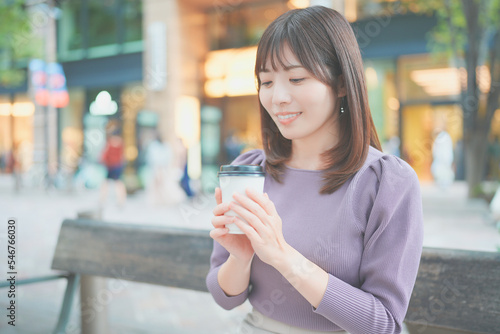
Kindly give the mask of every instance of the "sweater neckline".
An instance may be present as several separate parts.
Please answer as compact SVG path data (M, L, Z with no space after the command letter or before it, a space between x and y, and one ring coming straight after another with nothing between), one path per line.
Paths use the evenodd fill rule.
M322 170L314 170L302 169L291 167L285 164L284 163L285 168L289 170L298 172L313 173L321 173L324 171Z

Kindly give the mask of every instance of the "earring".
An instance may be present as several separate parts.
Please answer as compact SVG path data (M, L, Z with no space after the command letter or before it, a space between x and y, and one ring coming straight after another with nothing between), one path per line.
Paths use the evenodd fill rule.
M344 113L344 108L343 104L345 103L343 103L344 101L342 98L341 103L340 112L343 113Z

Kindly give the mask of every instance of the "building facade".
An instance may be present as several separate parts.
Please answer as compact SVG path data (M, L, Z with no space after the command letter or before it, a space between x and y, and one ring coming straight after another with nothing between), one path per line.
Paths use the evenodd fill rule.
M437 23L434 17L410 14L381 2L364 1L274 0L269 1L229 0L210 1L206 0L112 0L108 1L85 0L74 2L62 2L57 23L57 61L63 64L70 98L70 105L57 111L57 148L59 165L74 171L84 165L91 174L89 186L95 186L104 175L99 166L99 156L109 127L118 128L123 135L128 177L140 179L143 156L149 142L158 136L171 145L180 138L187 149L189 174L193 180L200 180L200 188L210 192L217 184L216 175L220 164L229 163L239 152L260 146L260 119L253 70L257 43L267 25L288 9L317 4L326 5L341 10L352 23L363 55L371 112L385 150L401 156L411 164L422 181L431 180L432 144L437 130L448 130L456 150L456 175L463 178L460 159L463 124L458 96L457 72L447 59L433 56L428 48L427 35ZM28 167L30 158L36 155L36 128L42 128L44 111L32 104L26 86L15 88L0 88L0 153L8 152L17 143L23 143ZM494 135L500 134L500 115L495 118ZM17 113L3 111L8 106Z

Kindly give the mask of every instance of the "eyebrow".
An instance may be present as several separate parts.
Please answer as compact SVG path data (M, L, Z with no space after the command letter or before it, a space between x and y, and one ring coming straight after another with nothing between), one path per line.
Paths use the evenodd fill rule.
M291 64L293 65L284 66L284 70L287 71L289 71L298 68L304 68L304 66L298 64L296 65ZM265 68L264 68L260 70L260 72L269 73L270 71L269 69Z

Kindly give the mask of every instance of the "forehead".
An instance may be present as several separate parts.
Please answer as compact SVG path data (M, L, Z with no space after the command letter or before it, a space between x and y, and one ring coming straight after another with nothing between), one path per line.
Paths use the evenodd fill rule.
M261 72L268 72L272 70L276 71L279 70L289 70L295 68L303 67L301 63L298 58L292 50L287 44L283 44L281 47L270 49L261 65Z

